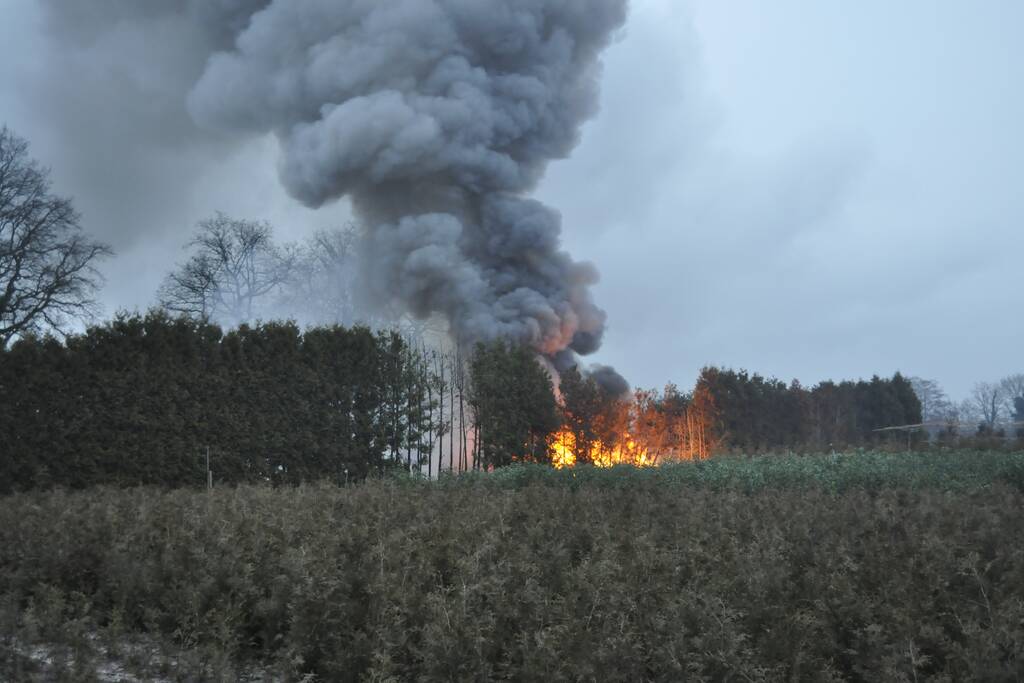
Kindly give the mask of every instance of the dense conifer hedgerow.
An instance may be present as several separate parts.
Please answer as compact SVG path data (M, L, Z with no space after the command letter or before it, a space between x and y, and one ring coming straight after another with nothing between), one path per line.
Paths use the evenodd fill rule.
M101 484L126 485L202 486L206 481L204 453L209 446L217 483L297 483L301 481L358 479L421 456L427 448L424 422L431 414L423 359L396 334L336 326L302 331L293 323L267 323L223 332L214 325L154 312L145 316L125 315L60 342L50 339L24 338L0 353L0 492L57 486L80 488Z
M207 492L139 489L19 494L0 499L0 616L14 637L0 640L2 676L29 670L19 654L32 639L59 638L66 629L167 643L182 676L231 678L247 668L295 680L310 672L326 680L968 680L1013 680L1024 668L1024 471L1020 454L946 454L916 479L897 456L874 455L746 461L729 459L646 471L512 467L496 475L427 482L382 481L346 488L323 485L294 488L244 487Z
M822 448L877 445L893 438L904 439L906 435L877 432L882 428L904 425L915 425L922 422L921 404L909 381L898 372L890 378L872 377L871 381L824 381L808 389L795 381L788 385L779 380L741 371L710 367L702 370L697 384L709 393L717 412L716 432L729 448L739 452L774 451L793 448ZM916 442L925 437L924 431L913 434Z

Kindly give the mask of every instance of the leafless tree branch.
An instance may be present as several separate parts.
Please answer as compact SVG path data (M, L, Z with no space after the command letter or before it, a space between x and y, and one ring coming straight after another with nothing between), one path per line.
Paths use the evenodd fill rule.
M28 143L15 135L6 127L0 128L0 345L5 346L16 337L47 331L61 332L70 319L92 318L97 309L95 294L103 280L95 266L98 260L112 253L108 246L91 240L82 233L80 218L69 199L52 195L48 171L28 157Z

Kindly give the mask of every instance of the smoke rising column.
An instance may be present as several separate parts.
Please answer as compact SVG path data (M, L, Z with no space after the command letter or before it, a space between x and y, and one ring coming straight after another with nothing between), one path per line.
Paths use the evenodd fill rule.
M256 12L235 38L233 50L214 54L188 98L189 111L200 126L234 132L275 133L283 149L279 175L290 194L312 208L348 195L361 221L369 228L364 257L366 285L377 302L398 302L417 317L442 313L458 340L469 343L506 336L529 344L561 365L599 348L606 316L594 303L589 289L598 277L592 265L574 262L560 247L560 217L555 211L528 197L551 160L566 157L578 142L580 125L595 113L598 99L599 55L625 21L627 0L273 0Z

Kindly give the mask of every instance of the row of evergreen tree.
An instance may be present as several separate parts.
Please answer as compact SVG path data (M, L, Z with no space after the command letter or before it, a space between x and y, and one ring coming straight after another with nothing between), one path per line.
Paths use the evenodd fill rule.
M882 440L876 428L920 422L921 406L905 378L821 384L811 389L733 370L705 368L693 392L637 392L630 400L604 395L594 381L573 369L562 374L560 405L546 371L527 348L501 342L479 347L471 354L439 353L391 332L336 326L300 330L295 324L272 322L225 331L213 324L155 311L145 315L123 315L63 340L27 335L0 352L0 491L58 485L76 488L100 484L201 485L206 479L207 448L215 478L220 483L258 482L289 483L319 479L354 480L400 468L429 473L498 467L517 461L552 463L554 438L571 439L577 463L649 462L706 457L723 446L745 451L869 444Z
M809 390L796 381L788 385L780 380L746 372L707 367L701 374L697 384L709 391L716 409L716 430L720 438L732 449L750 452L784 449L842 447L878 444L893 437L891 433L876 431L887 427L919 424L922 420L921 404L909 381L898 372L888 379L875 376L869 381L822 382Z
M210 448L212 469L219 482L265 481L286 483L325 478L341 481L420 461L451 427L450 417L439 413L438 359L413 348L398 334L335 326L301 331L292 323L270 323L223 332L216 325L154 313L120 317L61 342L50 338L23 337L0 355L0 489L57 485L81 487L102 483L180 485L206 482L206 448Z

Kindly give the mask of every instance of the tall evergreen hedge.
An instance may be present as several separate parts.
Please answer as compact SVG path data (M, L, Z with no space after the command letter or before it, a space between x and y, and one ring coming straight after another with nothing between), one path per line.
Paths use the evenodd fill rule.
M205 481L205 452L209 446L216 481L224 483L259 482L288 483L316 479L362 478L396 463L395 450L405 449L413 428L395 416L408 414L408 380L409 349L399 336L357 328L330 327L300 331L294 324L272 322L225 332L214 325L152 312L146 315L123 315L61 342L47 338L25 338L0 353L0 492L50 486L79 488L101 483L123 484L202 485Z

